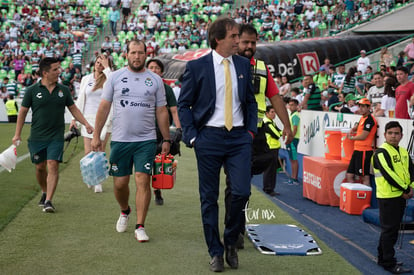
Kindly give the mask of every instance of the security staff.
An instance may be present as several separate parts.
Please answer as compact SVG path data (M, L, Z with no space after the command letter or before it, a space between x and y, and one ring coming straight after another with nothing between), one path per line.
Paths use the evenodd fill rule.
M394 274L409 273L410 269L403 268L401 263L398 264L395 255L394 245L397 241L399 228L403 217L407 199L413 198L414 176L414 166L406 149L399 146L399 143L402 138L402 126L396 121L389 121L385 127L385 143L380 146L376 151L373 157L373 166L375 174L376 192L379 208L381 231L378 248L378 264L388 271Z
M272 196L280 194L275 191L277 173L278 151L281 146L279 139L281 135L281 132L276 125L274 121L276 114L274 108L271 106L267 106L265 116L263 119L263 124L262 126L264 129L266 141L271 158L271 162L269 162L263 173L263 191L268 194Z
M8 117L8 122L11 123L16 123L17 119L18 111L18 107L17 103L14 99L14 96L10 94L9 93L8 99L5 104L6 110Z

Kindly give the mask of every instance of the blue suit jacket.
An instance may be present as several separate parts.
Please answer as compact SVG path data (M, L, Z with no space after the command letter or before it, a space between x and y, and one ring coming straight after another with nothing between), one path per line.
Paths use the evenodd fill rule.
M178 102L178 112L183 131L183 140L186 145L191 147L190 140L197 136L199 132L209 120L214 112L216 100L216 89L214 69L212 53L195 60L188 62L184 73L180 95ZM253 133L257 133L257 104L254 95L252 83L251 68L250 61L246 58L235 55L232 58L235 66L238 83L238 93L240 100L244 118L245 128Z

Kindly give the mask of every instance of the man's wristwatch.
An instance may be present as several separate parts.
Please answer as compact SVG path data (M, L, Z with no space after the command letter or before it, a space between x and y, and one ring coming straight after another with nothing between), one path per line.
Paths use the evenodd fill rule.
M167 142L171 144L171 140L169 139L163 139L162 143L163 141L163 143L166 142Z

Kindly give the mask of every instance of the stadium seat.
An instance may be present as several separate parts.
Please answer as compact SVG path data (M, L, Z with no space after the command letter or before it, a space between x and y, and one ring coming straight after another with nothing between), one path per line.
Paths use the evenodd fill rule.
M190 15L189 14L185 14L184 16L184 20L185 22L189 22L193 20L192 19Z
M38 45L37 43L33 42L30 43L30 48L32 51L36 50L36 49Z
M24 71L26 74L31 74L32 72L32 65L31 64L27 64L26 66L25 64Z
M326 30L327 28L327 26L325 22L321 22L318 26L318 29L322 31Z
M7 77L10 79L15 79L15 71L14 70L10 70L8 73Z
M4 79L8 74L6 70L2 69L0 69L0 79Z
M118 35L117 35L120 41L124 41L126 36L126 33L125 32L121 30L121 31L118 32Z

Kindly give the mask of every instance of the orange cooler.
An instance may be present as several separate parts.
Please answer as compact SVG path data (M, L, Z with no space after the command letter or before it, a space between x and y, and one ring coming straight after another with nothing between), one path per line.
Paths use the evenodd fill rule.
M325 157L326 159L337 160L341 160L341 128L327 127L325 129Z
M342 129L341 132L341 160L346 163L349 163L351 159L354 149L354 140L350 140L347 136L351 129Z
M364 209L370 207L370 204L372 192L372 188L368 186L362 184L352 183L342 183L340 189L340 210L341 210L349 214L356 215L361 215Z

